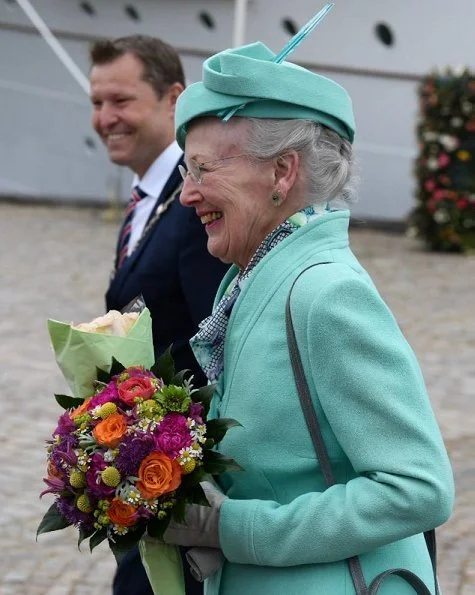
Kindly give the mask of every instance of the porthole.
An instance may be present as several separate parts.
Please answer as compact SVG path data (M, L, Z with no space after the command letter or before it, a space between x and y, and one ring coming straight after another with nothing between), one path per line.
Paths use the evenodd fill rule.
M88 136L86 136L84 140L84 143L87 151L95 151L97 147L96 144L96 143L92 137Z
M140 15L138 11L134 6L129 4L125 6L125 12L130 19L135 21L139 21L141 20Z
M215 27L215 22L213 18L210 13L205 11L201 11L198 16L200 21L202 25L209 29L214 29Z
M96 14L96 11L94 7L90 2L86 1L82 1L79 5L83 12L92 17Z
M299 28L296 23L292 19L288 18L284 18L281 22L282 26L284 30L288 35L293 36L298 32Z
M394 45L394 35L389 25L382 23L378 23L375 27L375 32L376 36L385 46L390 47Z

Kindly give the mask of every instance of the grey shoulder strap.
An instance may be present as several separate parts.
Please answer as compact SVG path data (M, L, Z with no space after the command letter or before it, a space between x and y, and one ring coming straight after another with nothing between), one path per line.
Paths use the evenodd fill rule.
M331 486L336 483L328 454L321 431L319 422L314 408L299 351L291 315L290 302L293 289L300 277L308 270L316 266L331 264L330 262L322 262L311 265L299 273L292 285L286 303L286 329L289 353L298 395L306 422L312 441L327 487ZM417 595L432 595L430 591L417 575L407 570L399 568L391 569L376 576L368 588L365 580L358 557L355 556L347 559L348 566L357 595L377 595L384 580L391 575L396 575L412 586ZM435 531L431 530L424 534L433 566L436 595L439 595L436 573Z

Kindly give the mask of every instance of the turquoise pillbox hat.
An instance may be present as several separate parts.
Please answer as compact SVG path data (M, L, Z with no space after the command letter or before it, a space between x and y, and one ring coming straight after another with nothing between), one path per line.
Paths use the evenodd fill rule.
M203 64L203 80L187 87L177 100L175 122L177 143L184 150L188 124L198 117L213 116L224 117L232 108L237 108L235 117L245 117L287 119L300 119L318 122L335 131L353 143L355 132L355 124L351 99L344 88L332 80L289 62L274 63L276 55L260 41L237 48L225 50L210 57Z

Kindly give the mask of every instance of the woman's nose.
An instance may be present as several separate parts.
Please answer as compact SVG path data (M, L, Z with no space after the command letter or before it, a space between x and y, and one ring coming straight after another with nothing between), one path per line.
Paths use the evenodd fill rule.
M180 201L183 206L188 207L193 207L201 201L202 199L198 186L192 179L188 173L184 180L183 185L180 196Z

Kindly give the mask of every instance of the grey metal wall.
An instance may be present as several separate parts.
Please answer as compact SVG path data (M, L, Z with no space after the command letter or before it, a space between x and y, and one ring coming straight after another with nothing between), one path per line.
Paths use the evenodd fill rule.
M353 213L363 218L402 219L411 207L413 190L412 161L416 151L414 133L417 111L417 79L435 67L467 65L475 68L475 57L472 31L475 14L475 2L471 0L453 0L449 7L443 0L340 0L323 25L295 53L292 58L341 82L353 97L358 126L356 147L362 171L361 198ZM87 97L36 32L13 0L0 0L0 193L70 199L106 199L117 179L118 168L110 165L104 150L90 128L90 109ZM87 73L87 39L99 36L114 36L140 32L160 36L180 49L189 81L199 78L203 58L232 44L234 5L233 0L130 0L34 0L34 5L81 68ZM249 0L246 41L262 40L277 52L286 42L292 29L302 26L322 4L307 0ZM375 31L379 24L387 38L392 33L393 43L385 46ZM123 171L120 177L123 196L127 194L130 175Z

